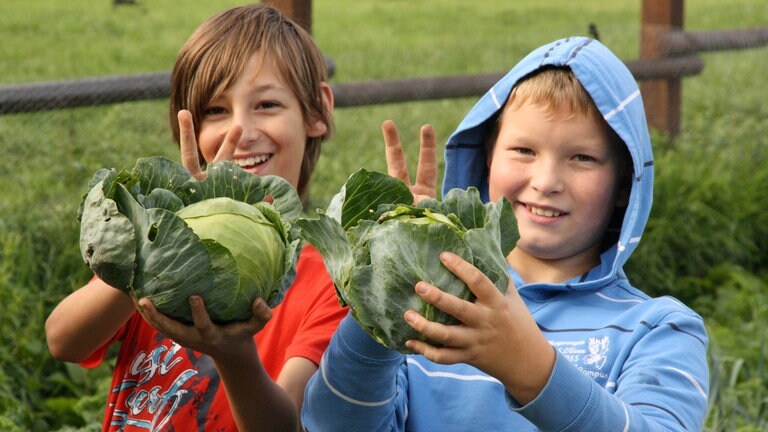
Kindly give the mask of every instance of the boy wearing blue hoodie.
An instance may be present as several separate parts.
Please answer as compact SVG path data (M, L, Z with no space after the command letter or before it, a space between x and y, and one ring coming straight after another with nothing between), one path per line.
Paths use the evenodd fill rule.
M706 332L701 317L671 297L651 298L632 286L621 268L639 242L650 211L652 198L653 160L642 100L633 76L616 56L596 40L576 37L557 41L534 50L478 101L446 143L444 190L477 186L485 200L509 199L515 211L520 238L507 260L514 285L504 296L473 266L452 254L442 254L441 262L463 280L478 298L471 304L422 281L414 289L428 302L460 319L461 325L447 326L432 322L410 310L403 318L441 347L414 340L406 344L414 354L404 355L376 343L350 316L343 320L305 394L302 423L307 431L503 431L701 431L706 416L708 381Z

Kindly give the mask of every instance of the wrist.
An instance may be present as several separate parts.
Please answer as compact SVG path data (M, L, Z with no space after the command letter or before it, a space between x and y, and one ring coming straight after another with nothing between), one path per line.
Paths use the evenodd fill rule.
M255 342L252 338L248 340L244 340L235 344L231 344L226 347L222 347L215 352L209 354L217 366L225 366L229 368L246 368L251 367L255 364L261 364Z
M338 330L338 334L342 342L347 346L349 350L361 356L374 360L382 360L399 359L401 354L376 342L371 335L367 333L353 317L350 312L341 322Z
M532 350L531 355L514 365L512 372L506 377L501 380L504 385L507 392L521 405L525 405L532 401L539 395L549 382L554 366L556 358L556 353L554 348L547 342L545 346L542 346L535 350Z

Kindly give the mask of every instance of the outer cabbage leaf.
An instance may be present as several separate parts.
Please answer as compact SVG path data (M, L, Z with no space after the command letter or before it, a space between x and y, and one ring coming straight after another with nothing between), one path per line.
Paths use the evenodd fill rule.
M405 340L423 337L403 321L403 313L408 309L413 309L431 320L448 324L458 323L455 319L422 300L412 289L417 281L423 280L463 299L472 300L471 293L462 281L440 264L439 253L448 249L472 263L472 252L453 229L442 223L419 225L393 219L367 231L367 236L356 246L362 251L367 251L369 264L354 266L346 289L342 291L346 303L350 304L359 323L370 332L375 339L384 345L403 350Z
M506 291L509 280L506 256L517 241L516 222L509 203L503 199L496 203L483 203L476 189L450 191L442 202L435 200L423 200L416 206L411 205L413 198L405 184L384 174L361 170L351 176L331 202L326 213L318 211L318 219L303 219L298 221L302 237L318 249L333 279L341 303L349 305L354 318L379 343L402 352L408 352L404 342L409 339L426 339L403 320L406 309L414 309L432 321L448 324L457 324L455 319L423 301L414 291L415 283L424 280L460 298L474 302L474 297L464 283L439 262L439 253L450 250L479 268L502 293Z
M136 257L136 248L132 245L136 243L135 230L130 220L124 215L119 212L116 201L105 197L101 181L96 187L92 188L84 200L81 209L81 227L80 246L83 258L93 271L97 274L107 283L115 287L125 290L132 284L134 264Z

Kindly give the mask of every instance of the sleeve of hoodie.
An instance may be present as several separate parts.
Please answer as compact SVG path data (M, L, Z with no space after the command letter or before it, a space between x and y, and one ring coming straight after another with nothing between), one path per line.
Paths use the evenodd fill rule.
M679 309L666 313L655 322L643 322L644 332L636 338L617 380L615 393L608 392L589 377L581 373L567 360L558 353L550 380L536 399L522 407L508 394L507 399L511 409L521 414L543 431L595 431L599 430L636 431L687 431L702 430L707 410L708 376L706 330L700 317L691 311Z
M404 431L407 400L407 384L403 370L404 356L377 343L365 332L351 316L347 315L341 322L331 341L318 370L312 377L307 386L302 411L302 425L307 432L339 431Z

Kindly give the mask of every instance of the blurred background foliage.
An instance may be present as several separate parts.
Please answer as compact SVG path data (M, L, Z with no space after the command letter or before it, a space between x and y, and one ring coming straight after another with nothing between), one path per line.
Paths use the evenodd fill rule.
M768 317L768 111L768 53L762 48L701 54L705 67L700 75L684 79L681 133L673 142L659 133L653 136L657 174L654 206L645 236L626 269L635 284L653 295L675 295L704 316L711 336L712 385L707 431L756 431L768 428L768 372L765 363ZM52 359L45 344L43 322L59 300L86 282L91 275L79 256L77 208L91 174L103 167L131 167L139 156L162 155L179 160L168 126L167 99L0 116L0 341L0 431L99 431L111 370L109 362L92 371ZM314 2L312 30L319 46L336 64L332 83L506 71L532 48L561 37L587 34L590 24L597 27L601 41L627 61L639 57L640 2L554 1L519 0L514 2L445 0L427 2L326 0ZM215 12L243 2L214 0L181 1L141 0L120 7L111 1L3 0L0 9L0 86L111 75L169 71L181 45L198 24ZM416 163L419 127L426 122L434 125L439 143L445 141L475 100L463 98L336 109L337 134L326 144L313 180L311 208L324 207L349 174L360 168L385 170L380 125L385 118L397 122L412 165ZM685 2L685 28L694 31L768 26L768 11L763 0L689 0Z

